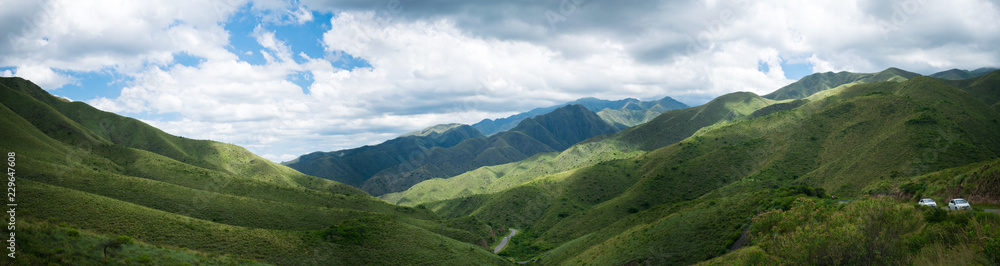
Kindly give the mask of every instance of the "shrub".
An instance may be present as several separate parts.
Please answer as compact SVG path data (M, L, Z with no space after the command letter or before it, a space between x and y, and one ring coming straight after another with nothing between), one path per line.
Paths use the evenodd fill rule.
M1000 264L1000 236L996 236L988 240L987 240L983 248L983 252L988 260L995 264Z
M945 221L948 217L947 211L943 210L943 209L931 207L926 207L924 213L924 218L925 222L930 223L939 223Z
M121 249L123 245L127 244L131 244L133 241L131 237L123 235L104 241L100 246L103 251L104 257L107 258L109 249L113 251Z
M68 237L73 238L77 238L80 236L80 232L76 229L68 229L67 232Z

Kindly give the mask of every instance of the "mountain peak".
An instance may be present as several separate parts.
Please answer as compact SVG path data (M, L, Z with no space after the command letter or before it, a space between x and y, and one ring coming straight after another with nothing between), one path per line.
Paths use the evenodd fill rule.
M433 126L420 130L407 133L400 136L400 137L417 136L422 136L420 137L428 136L434 134L440 134L464 125L465 124L453 123L448 124L441 124Z

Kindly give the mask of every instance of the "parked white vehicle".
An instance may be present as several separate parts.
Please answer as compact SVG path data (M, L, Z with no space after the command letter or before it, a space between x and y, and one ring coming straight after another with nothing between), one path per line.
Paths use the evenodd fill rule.
M964 209L971 210L971 206L966 200L962 199L952 199L949 203L949 209L952 210L960 210Z
M936 202L932 199L928 198L924 198L919 201L918 204L924 206L928 206L936 208L937 206Z

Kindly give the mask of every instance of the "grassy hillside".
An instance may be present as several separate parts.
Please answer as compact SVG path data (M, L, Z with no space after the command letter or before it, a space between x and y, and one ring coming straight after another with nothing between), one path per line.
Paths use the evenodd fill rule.
M597 115L580 105L568 105L546 114L524 120L512 130L498 133L487 138L475 138L466 140L452 147L436 147L415 155L399 167L389 168L375 174L360 187L373 195L382 195L388 193L402 191L422 181L434 178L443 178L457 175L484 166L496 165L524 160L536 154L561 151L576 143L595 136L617 132L618 129L600 119Z
M1000 112L1000 71L995 71L972 79L952 81L947 82L956 87L961 88L974 97L979 99L989 106L991 106L995 111Z
M498 192L528 181L537 177L594 165L598 163L618 159L631 158L651 150L672 144L690 136L707 127L717 127L745 117L775 102L750 93L741 92L724 95L702 106L668 111L649 122L614 134L598 136L573 146L558 154L543 154L514 163L480 168L445 179L431 179L418 184L403 192L386 194L380 197L394 203L409 206L431 201L450 199L477 194Z
M838 264L858 265L862 264L957 265L994 265L1000 262L1000 215L978 211L951 212L927 207L919 207L903 203L884 197L864 199L846 204L841 204L834 201L803 198L796 201L790 209L765 212L754 217L747 235L752 245L700 264L709 265L759 264L833 265Z
M0 145L5 152L15 152L19 233L24 259L15 263L43 262L88 264L98 258L90 248L94 243L125 236L140 244L125 244L106 263L150 261L165 263L170 261L204 263L250 260L279 264L367 264L376 263L421 264L431 263L462 264L471 261L488 264L504 262L477 243L493 241L488 225L478 220L444 221L428 210L390 205L347 185L302 174L258 157L237 146L171 136L136 120L102 112L80 103L70 103L57 99L29 82L16 78L3 78L0 87ZM70 240L67 227L80 231ZM101 124L101 134L90 128Z
M931 198L943 206L951 198L964 198L977 204L972 207L981 209L985 206L1000 206L1000 178L1000 159L986 161L948 169L913 177L887 180L869 185L866 189L867 194L891 195L899 198L908 199L915 202L923 198Z
M888 180L899 180L1000 157L1000 124L994 122L1000 115L965 91L933 78L915 77L903 82L880 82L841 87L823 96L764 111L753 118L703 129L680 142L628 159L613 160L532 180L501 192L427 203L423 205L446 217L473 216L488 222L517 226L536 238L528 241L531 251L517 256L538 258L547 263L577 263L622 264L632 262L687 264L724 254L756 213L755 209L770 201L767 193L754 199L755 191L788 187L807 195L833 194L840 198L865 195L869 186ZM640 127L613 135L636 134ZM793 188L804 184L812 188Z
M0 81L5 87L0 93L0 102L49 136L64 143L87 150L91 150L100 145L112 144L152 152L188 164L202 168L243 176L247 176L272 183L342 194L359 194L363 192L349 186L308 176L261 158L238 146L211 141L193 140L170 135L135 119L124 117L98 110L81 102L68 102L53 96L26 80L19 78L4 78Z

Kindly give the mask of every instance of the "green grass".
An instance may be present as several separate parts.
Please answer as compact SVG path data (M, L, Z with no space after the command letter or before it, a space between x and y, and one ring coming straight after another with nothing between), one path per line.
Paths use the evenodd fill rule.
M708 261L704 264L816 264L916 264L959 265L982 264L986 265L1000 263L1000 215L978 212L951 212L925 207L917 207L885 197L863 199L844 205L828 200L801 199L789 210L776 210L756 215L750 230L753 246Z
M264 265L259 262L234 258L229 256L213 255L190 250L164 248L140 242L125 244L118 248L109 248L106 253L102 244L107 243L111 238L70 227L56 225L42 221L22 219L18 221L17 235L20 247L19 252L14 259L4 256L5 264L36 265L54 264L59 265Z

